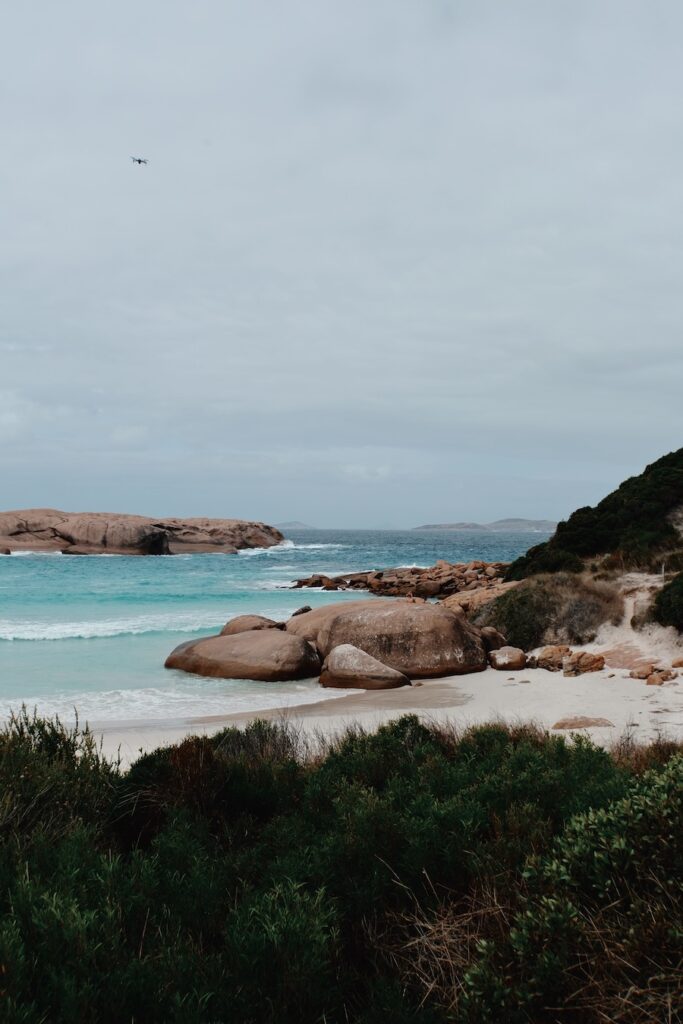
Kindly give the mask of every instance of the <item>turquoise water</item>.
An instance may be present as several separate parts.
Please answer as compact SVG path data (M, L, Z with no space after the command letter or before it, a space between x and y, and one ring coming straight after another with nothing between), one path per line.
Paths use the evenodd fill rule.
M278 548L248 550L236 555L187 555L170 557L74 556L35 554L0 556L0 717L24 703L46 713L93 723L162 720L306 703L331 696L313 681L277 684L206 679L163 669L164 658L180 642L214 632L230 618L250 611L281 619L303 604L315 605L355 598L359 595L289 590L291 580L315 572L332 573L404 565L431 565L440 557L451 561L510 560L544 538L540 535L518 534L364 531L292 531L288 540Z

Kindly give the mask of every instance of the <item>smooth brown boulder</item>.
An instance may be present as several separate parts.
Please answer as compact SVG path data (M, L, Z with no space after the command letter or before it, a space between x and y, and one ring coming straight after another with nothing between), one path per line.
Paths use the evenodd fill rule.
M651 686L659 686L676 678L678 673L668 670L661 669L654 672L649 676L647 678L646 685Z
M629 677L634 679L645 680L655 672L655 665L650 663L634 669L629 672Z
M486 666L486 653L479 632L464 619L440 605L398 600L394 601L384 600L337 606L335 614L325 619L318 630L316 645L323 659L336 647L342 644L352 644L383 663L412 679L482 671Z
M280 531L265 524L234 519L178 518L156 519L144 516L113 513L70 513L52 509L31 509L0 513L0 546L15 550L60 551L66 554L83 554L106 553L141 555L152 555L218 552L231 555L241 548L269 547L280 543L284 538Z
M597 655L587 651L576 651L564 659L563 664L563 675L567 677L572 677L588 673L600 671L604 668L605 660L602 655Z
M277 629L262 629L244 632L230 636L215 636L181 644L170 654L165 663L165 668L178 669L199 675L232 679L250 679L262 681L282 681L313 677L319 675L321 664L316 651L307 641Z
M222 636L236 635L243 632L275 628L276 629L284 629L284 624L263 616L257 615L250 614L238 616L227 622L220 632Z
M350 644L343 644L334 648L324 661L320 677L320 684L324 687L351 688L359 688L371 690L396 688L410 684L410 680L403 674L389 667L358 648Z
M489 652L489 661L492 667L497 670L520 670L526 668L526 655L521 649L509 646L504 646Z
M481 628L481 636L486 650L490 652L501 648L507 646L507 641L503 634L491 626L485 626Z
M683 668L683 657L675 658L672 662L672 668Z
M546 647L538 654L537 663L538 668L544 669L550 671L560 671L563 667L564 660L571 655L571 648L566 645L556 645Z

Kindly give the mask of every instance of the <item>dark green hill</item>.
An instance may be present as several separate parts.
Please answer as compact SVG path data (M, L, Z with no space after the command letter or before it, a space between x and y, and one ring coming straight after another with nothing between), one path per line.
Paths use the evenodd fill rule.
M613 564L626 567L658 567L664 559L671 570L683 566L683 538L672 522L675 513L683 509L683 448L664 456L646 468L643 473L627 480L595 506L577 509L566 521L559 524L555 533L548 541L533 547L510 566L507 579L521 579L541 572L580 571L585 559L609 555Z

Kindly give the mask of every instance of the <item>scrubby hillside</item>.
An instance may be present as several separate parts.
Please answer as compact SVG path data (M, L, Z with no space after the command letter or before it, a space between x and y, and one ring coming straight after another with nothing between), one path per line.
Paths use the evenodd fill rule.
M546 542L535 546L510 566L506 578L516 580L536 574L563 571L580 571L587 559L606 555L615 567L658 568L664 561L670 570L683 567L683 537L681 527L683 511L683 447L661 458L646 468L643 473L624 482L596 506L580 508L558 526L556 533Z

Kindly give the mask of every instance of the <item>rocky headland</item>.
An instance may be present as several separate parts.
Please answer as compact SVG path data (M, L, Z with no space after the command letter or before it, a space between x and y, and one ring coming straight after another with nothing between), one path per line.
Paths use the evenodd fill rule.
M263 523L231 519L189 518L166 518L158 519L137 515L101 513L70 513L52 509L30 509L0 513L0 554L20 551L57 552L72 554L168 555L190 553L214 553L233 554L242 548L271 547L285 540L280 530Z

